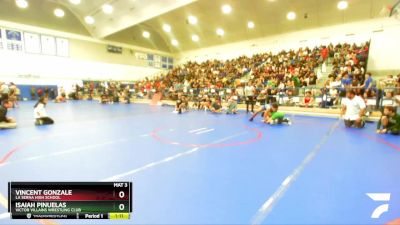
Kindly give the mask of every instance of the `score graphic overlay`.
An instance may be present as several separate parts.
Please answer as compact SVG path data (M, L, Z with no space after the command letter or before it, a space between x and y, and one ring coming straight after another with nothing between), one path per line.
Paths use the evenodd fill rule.
M132 182L8 182L8 197L9 205L8 210L12 219L129 219L132 211Z

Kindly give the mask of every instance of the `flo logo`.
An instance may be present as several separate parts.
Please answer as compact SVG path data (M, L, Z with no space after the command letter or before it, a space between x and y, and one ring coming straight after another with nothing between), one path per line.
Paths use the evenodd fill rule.
M373 200L377 202L381 202L383 204L379 205L373 212L372 211L371 218L376 219L380 218L380 216L384 213L389 211L389 206L388 201L389 203L391 194L389 193L366 193L366 195L370 197Z

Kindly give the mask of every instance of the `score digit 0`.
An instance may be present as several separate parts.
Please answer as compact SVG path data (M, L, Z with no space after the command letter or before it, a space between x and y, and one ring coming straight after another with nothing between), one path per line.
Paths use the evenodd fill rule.
M122 200L125 196L125 195L124 191L120 191L119 194L119 196Z

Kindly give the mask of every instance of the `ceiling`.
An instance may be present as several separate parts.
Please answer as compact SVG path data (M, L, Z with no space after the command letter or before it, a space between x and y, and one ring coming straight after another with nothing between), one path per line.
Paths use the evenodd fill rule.
M337 9L338 0L185 0L81 0L81 4L73 5L67 0L27 0L30 6L24 10L16 7L15 0L0 0L0 19L85 35L108 40L167 52L174 53L234 42L318 27L352 22L379 17L382 9L388 5L393 4L394 0L348 0L349 6L344 12ZM106 14L101 11L101 6L105 3L110 3L114 8L114 13ZM53 14L53 10L57 7L63 8L66 14L63 18L56 18ZM188 25L187 18L190 14L198 17L198 25ZM231 4L232 12L227 15L220 11L223 4ZM84 22L84 17L90 15L97 21L94 25L89 25ZM286 20L286 14L290 11L296 12L297 18L292 21ZM170 33L163 31L162 26L165 22L173 27ZM221 28L226 32L223 37L216 36L216 28ZM246 23L251 20L255 23L255 29L248 29ZM193 42L190 37L196 33L200 38L200 42ZM147 39L142 36L143 31L149 31L151 36ZM171 39L176 39L180 44L174 47L171 43Z

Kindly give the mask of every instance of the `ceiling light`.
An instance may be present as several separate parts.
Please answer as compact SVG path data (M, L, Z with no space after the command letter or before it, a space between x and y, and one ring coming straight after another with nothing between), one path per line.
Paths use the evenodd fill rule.
M75 5L79 5L81 2L81 0L69 0L70 3Z
M223 36L224 34L224 30L220 28L219 27L216 31L217 35L219 36Z
M148 38L150 37L150 33L147 31L145 31L142 33L143 37Z
M222 6L222 11L224 14L228 14L231 13L232 9L233 8L229 5L227 4Z
M109 4L104 4L102 7L103 12L107 14L111 14L113 11L113 6Z
M192 35L192 39L194 42L198 42L199 40L199 36L197 35Z
M296 13L294 12L289 12L287 15L287 19L290 20L294 20L296 17Z
M165 24L164 23L163 28L164 31L169 33L170 31L171 33L171 26L169 24Z
M179 42L175 39L174 38L171 42L172 45L174 46L178 46L179 44Z
M253 21L249 21L247 24L247 25L249 29L253 29L255 26L254 22Z
M20 8L27 8L28 6L28 2L25 0L16 0L16 5Z
M337 5L337 8L340 10L344 10L348 8L348 2L346 1L339 1Z
M85 18L85 22L88 24L94 24L95 20L92 16L86 16Z
M57 17L61 17L59 18L64 17L65 13L62 9L58 8L54 10L54 15Z
M198 20L195 16L189 16L188 18L188 22L193 25L196 24L197 24Z

